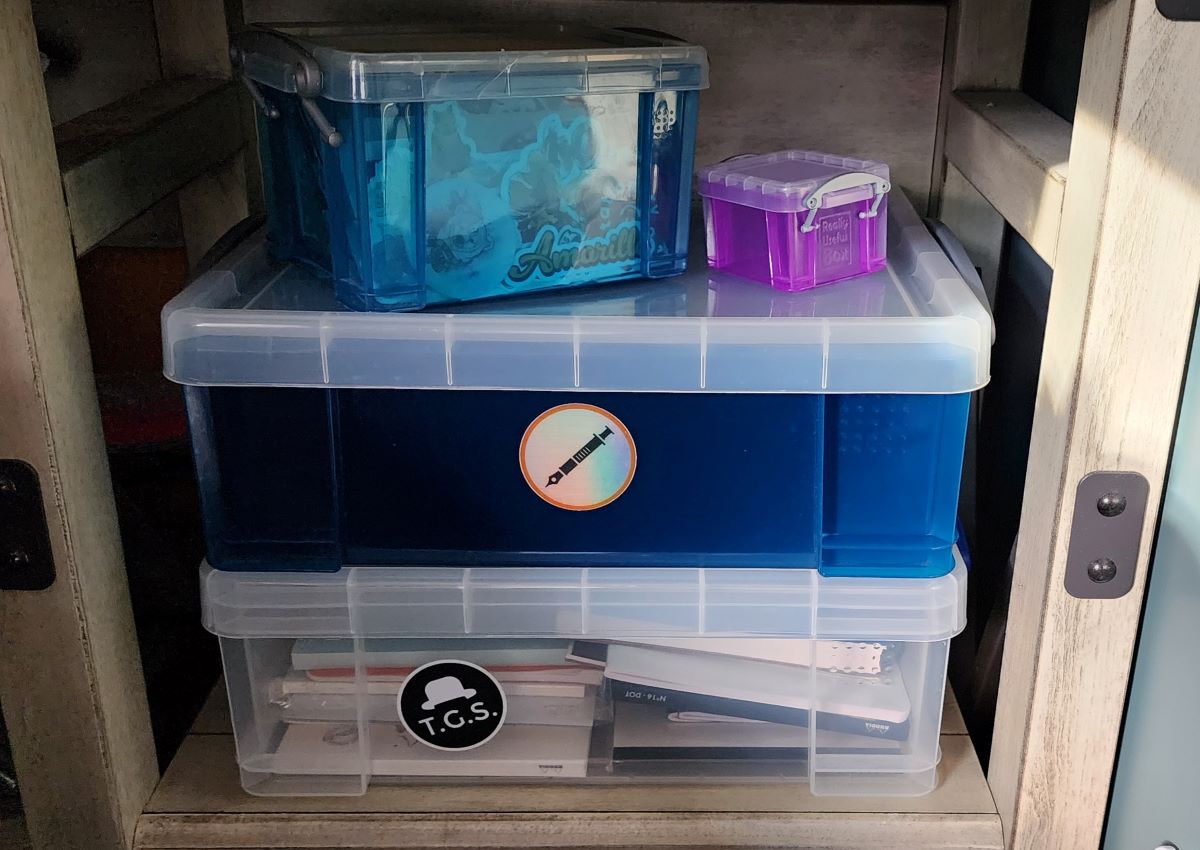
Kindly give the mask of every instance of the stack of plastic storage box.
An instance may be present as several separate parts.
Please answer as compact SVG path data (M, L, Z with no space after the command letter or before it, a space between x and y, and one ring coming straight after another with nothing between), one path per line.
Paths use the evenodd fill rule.
M700 254L683 276L411 312L353 312L343 307L384 277L342 274L318 256L338 239L325 229L304 250L279 246L277 207L271 251L263 234L251 235L165 307L163 318L165 372L185 388L204 513L209 562L201 567L205 625L220 638L244 787L258 794L355 794L374 782L490 777L519 781L806 781L817 794L922 794L934 788L949 639L964 626L966 572L955 546L956 505L970 394L988 381L992 322L980 298L897 191L889 204L888 267L865 277L804 292L782 292L708 271ZM657 249L644 213L633 214L642 275L662 256L678 271L687 242L687 173L662 175L678 185L670 249ZM343 120L306 128L345 135L337 152L317 150L323 168L343 168L352 143ZM640 114L652 123L658 111L652 94ZM343 222L327 200L325 224ZM260 93L269 114L285 111Z

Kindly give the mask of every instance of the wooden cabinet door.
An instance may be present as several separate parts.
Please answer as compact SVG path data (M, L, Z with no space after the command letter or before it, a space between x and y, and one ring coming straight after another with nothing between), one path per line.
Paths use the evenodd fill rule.
M158 777L149 721L70 237L29 4L11 1L0 6L0 457L24 460L38 472L57 576L45 591L0 590L0 700L12 744L32 846L60 850L113 850L130 845L136 820Z

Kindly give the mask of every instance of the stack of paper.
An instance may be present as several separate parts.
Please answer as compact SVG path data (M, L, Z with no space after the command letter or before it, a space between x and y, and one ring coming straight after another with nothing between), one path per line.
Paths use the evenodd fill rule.
M413 670L430 661L451 659L474 663L488 670L501 684L508 701L507 725L593 725L594 705L604 675L596 668L565 659L568 644L564 641L451 639L401 640L384 639L363 641L362 676L358 674L353 640L334 639L302 639L295 642L291 656L292 670L273 683L273 697L287 723L355 720L359 704L365 706L367 720L389 723L397 719L396 696L402 682Z
M606 698L612 698L612 760L618 763L717 760L737 769L735 762L801 763L814 753L886 753L900 749L908 737L911 706L893 647L884 644L736 638L638 639L634 642L475 639L365 640L357 646L350 640L300 639L293 646L290 670L273 682L272 702L287 725L276 755L297 765L369 761L373 775L449 776L586 777L594 723L608 721ZM449 752L432 748L407 733L398 721L397 694L405 679L425 663L437 660L467 661L484 668L502 685L507 706L506 721L494 737L473 749Z
M614 760L703 759L805 759L812 748L819 752L876 752L896 750L908 737L911 705L891 647L872 643L855 644L792 640L709 638L608 643L576 642L567 657L602 668L615 704ZM851 673L845 670L871 670L871 674Z
M474 749L459 751L445 751L433 749L416 740L397 723L372 723L367 728L369 740L365 749L374 776L431 776L586 777L591 727L563 726L505 726L487 743ZM356 726L348 724L293 724L288 726L277 750L276 759L279 764L335 765L341 761L357 759L361 751Z
M566 658L568 645L566 641L477 639L363 640L358 651L352 639L300 639L292 646L291 669L272 683L272 702L287 725L276 753L277 758L298 764L336 764L339 759L357 763L368 757L373 775L584 776L603 671ZM425 663L449 660L470 662L487 670L502 685L507 707L504 725L491 740L473 749L452 752L430 748L405 731L398 718L397 695L405 679ZM364 710L366 742L359 741L359 708Z

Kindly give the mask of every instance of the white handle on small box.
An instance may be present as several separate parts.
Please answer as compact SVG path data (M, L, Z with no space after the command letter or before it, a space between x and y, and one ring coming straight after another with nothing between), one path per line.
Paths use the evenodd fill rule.
M859 219L876 217L883 199L890 190L890 182L873 174L866 172L850 172L835 176L816 187L805 199L805 205L808 210L805 220L800 229L805 234L817 229L814 221L825 197L838 192L870 185L873 190L873 200L870 210L859 212Z

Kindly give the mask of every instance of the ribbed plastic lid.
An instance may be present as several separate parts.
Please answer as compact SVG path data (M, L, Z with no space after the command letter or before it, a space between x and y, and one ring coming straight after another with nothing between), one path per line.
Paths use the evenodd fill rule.
M203 564L200 572L204 625L211 633L231 638L323 637L629 637L778 637L886 641L936 641L954 637L965 625L967 571L956 547L954 571L938 578L831 578L813 569L762 570L722 569L393 568L377 567L346 568L336 573L222 572Z
M338 101L379 102L410 102L704 89L708 87L708 61L705 49L669 36L642 31L524 23L501 28L481 25L478 29L350 25L298 25L254 28L282 37L309 55L320 66L321 96ZM282 91L296 92L295 65L291 56L271 49L261 41L245 54L244 74L256 81Z
M889 261L886 271L794 294L710 272L698 238L686 275L666 280L612 284L455 307L453 311L384 314L347 312L334 301L332 283L303 266L270 262L261 235L250 239L165 306L162 317L165 376L179 383L196 385L628 391L853 393L955 393L976 390L988 382L993 325L988 311L899 191L889 201Z
M699 171L699 192L703 196L775 212L796 212L805 209L805 200L811 192L832 178L853 173L869 174L887 181L889 177L888 165L882 163L802 150L793 150L767 154L739 157Z

